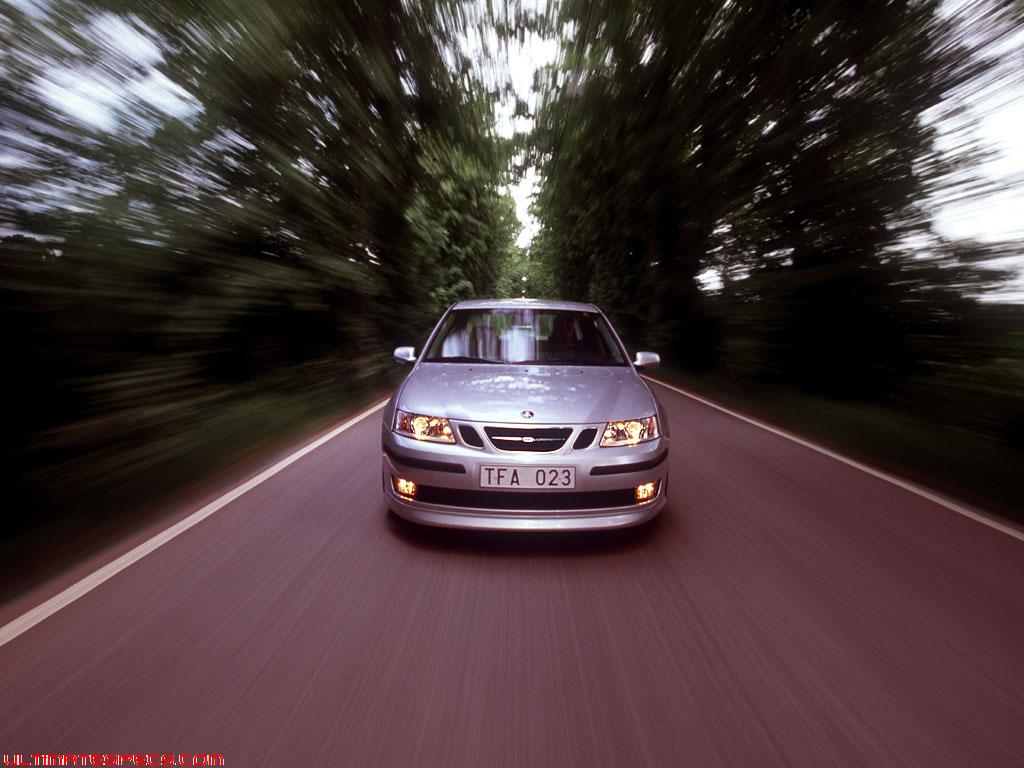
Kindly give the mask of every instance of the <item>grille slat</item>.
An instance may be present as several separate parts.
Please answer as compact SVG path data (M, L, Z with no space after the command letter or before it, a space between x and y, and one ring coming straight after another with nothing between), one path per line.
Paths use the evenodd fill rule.
M526 452L550 452L558 450L565 444L572 432L572 428L566 427L542 427L530 428L508 427L496 427L486 426L484 431L494 447L500 450Z

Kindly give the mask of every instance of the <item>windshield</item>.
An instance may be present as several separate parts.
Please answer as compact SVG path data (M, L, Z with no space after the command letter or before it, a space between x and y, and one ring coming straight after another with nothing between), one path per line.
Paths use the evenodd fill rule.
M425 362L560 365L626 366L625 356L603 317L596 313L575 311L517 308L512 309L455 310L449 313L430 345L425 358Z

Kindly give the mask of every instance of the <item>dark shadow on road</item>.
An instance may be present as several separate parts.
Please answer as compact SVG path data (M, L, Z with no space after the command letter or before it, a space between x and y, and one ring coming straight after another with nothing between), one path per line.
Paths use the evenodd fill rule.
M650 522L634 527L603 531L542 532L538 531L483 531L439 528L414 524L391 512L386 513L386 527L391 534L405 543L420 548L446 553L524 556L566 555L583 557L616 553L634 552L657 542L660 534L664 533L666 513L672 514L667 508Z

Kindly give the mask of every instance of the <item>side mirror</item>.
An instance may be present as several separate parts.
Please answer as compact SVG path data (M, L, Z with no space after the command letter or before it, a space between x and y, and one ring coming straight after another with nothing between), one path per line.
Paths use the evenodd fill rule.
M412 363L416 361L415 348L413 347L396 347L393 353L394 360L400 363Z
M643 369L654 368L660 365L660 355L656 353L647 351L638 351L633 365L637 368Z

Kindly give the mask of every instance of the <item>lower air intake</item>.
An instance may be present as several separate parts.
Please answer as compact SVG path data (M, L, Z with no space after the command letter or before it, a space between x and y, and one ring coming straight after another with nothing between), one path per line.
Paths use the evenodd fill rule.
M633 488L604 491L570 492L492 491L456 489L420 485L417 490L416 501L459 508L526 510L579 510L634 506L635 502L635 492Z

